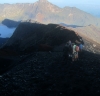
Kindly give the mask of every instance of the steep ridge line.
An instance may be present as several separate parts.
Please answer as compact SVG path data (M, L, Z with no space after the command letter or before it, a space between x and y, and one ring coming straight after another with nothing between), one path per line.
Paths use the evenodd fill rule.
M40 23L40 24L37 22L30 23L30 21L27 22L23 22L19 24L11 38L10 38L3 48L8 49L16 50L16 51L20 50L18 51L23 51L27 49L27 48L31 48L32 50L32 47L34 51L35 50L39 47L40 44L46 44L54 47L58 46L62 46L62 43L64 48L64 44L69 40L73 41L71 42L77 42L75 41L83 42L81 41L80 40L81 37L72 30L66 28L57 24L51 24L45 25Z

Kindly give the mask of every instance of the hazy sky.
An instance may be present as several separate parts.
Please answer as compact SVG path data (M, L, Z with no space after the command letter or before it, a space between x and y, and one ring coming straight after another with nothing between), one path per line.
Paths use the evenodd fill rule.
M79 4L87 4L85 5L89 4L96 5L100 5L100 0L47 0L50 2L60 7L69 6L73 6ZM0 3L33 3L39 0L0 0Z

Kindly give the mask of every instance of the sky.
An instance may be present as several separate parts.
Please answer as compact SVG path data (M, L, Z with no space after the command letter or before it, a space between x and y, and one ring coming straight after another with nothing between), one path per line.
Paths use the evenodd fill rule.
M79 4L83 4L88 5L88 4L93 5L99 5L100 4L100 0L47 0L50 2L60 7L69 6L74 6ZM9 4L16 3L33 3L39 0L0 0L0 3L11 3Z

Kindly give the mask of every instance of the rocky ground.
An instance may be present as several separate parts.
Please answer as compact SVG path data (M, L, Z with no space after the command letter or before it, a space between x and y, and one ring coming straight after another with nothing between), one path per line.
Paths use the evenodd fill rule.
M24 59L18 59L19 61L17 62L15 67L13 67L6 72L0 75L0 96L43 96L88 96L93 95L91 96L96 96L100 94L100 88L99 84L100 80L100 55L99 55L85 51L82 52L84 53L79 54L80 57L78 61L74 62L68 62L65 60L63 60L63 53L61 52L35 52L27 56L19 57Z

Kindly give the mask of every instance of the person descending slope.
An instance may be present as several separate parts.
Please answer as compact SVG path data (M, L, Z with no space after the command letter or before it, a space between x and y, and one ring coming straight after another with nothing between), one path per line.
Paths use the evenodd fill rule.
M69 60L71 57L72 59L72 52L73 50L71 41L69 40L66 44L63 50L64 52L64 59Z
M68 56L71 57L72 57L72 50L73 52L72 47L72 43L69 39L68 44L68 49L69 53Z
M76 43L71 43L70 39L66 44L63 50L64 52L64 59L74 61L78 60L79 55L78 57L79 48L80 47L75 44Z
M69 39L68 44L71 45L72 45L71 41Z
M72 61L76 61L78 58L79 47L77 45L73 44L73 52Z

